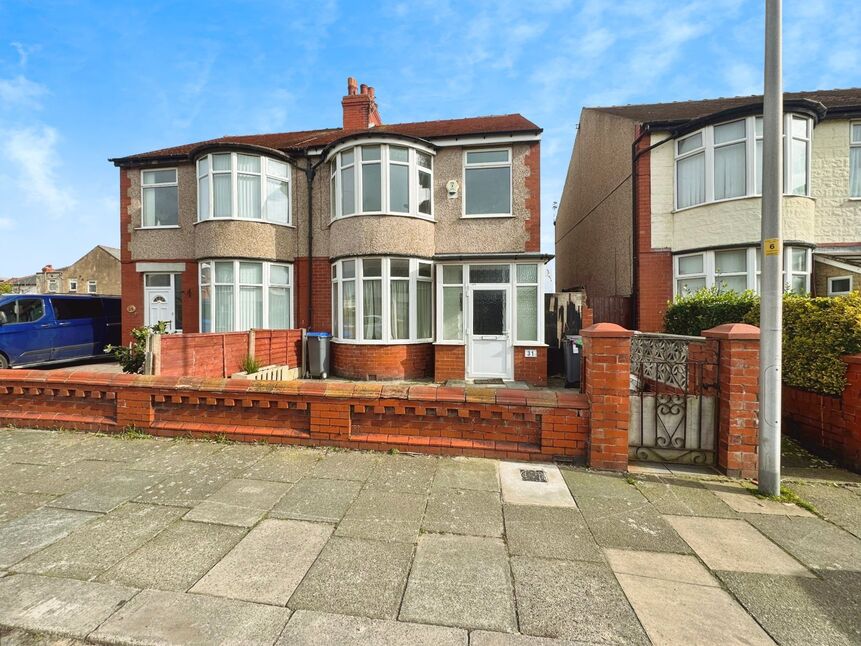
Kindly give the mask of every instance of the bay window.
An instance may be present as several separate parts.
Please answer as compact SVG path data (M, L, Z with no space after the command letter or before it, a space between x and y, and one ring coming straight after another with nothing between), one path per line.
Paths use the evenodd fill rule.
M433 302L432 297L432 263L413 258L391 258L371 257L338 260L332 266L332 315L333 335L337 340L374 343L431 341L433 336L432 321Z
M711 202L749 196L762 195L762 162L763 156L762 117L752 116L707 127L680 138L675 143L675 208L679 210ZM785 114L784 132L790 134L783 139L784 169L784 193L794 195L809 195L809 169L812 122L809 118L793 114Z
M715 288L719 291L730 291L741 292L747 290L760 292L761 286L760 273L761 260L759 248L755 246L741 248L709 250L693 253L676 255L673 260L674 274L674 296L689 295L703 288ZM784 290L799 293L807 293L810 287L810 250L804 247L784 247Z
M861 198L861 122L853 122L850 126L850 197L855 198Z
M141 227L145 228L158 227L178 227L178 185L176 169L159 169L157 170L144 170L141 175L142 193L142 210Z
M479 217L510 216L512 212L512 179L511 148L484 150L469 150L464 152L465 169L464 174L464 217Z
M238 219L257 220L286 225L291 224L290 194L290 166L286 162L265 156L234 152L208 154L197 160L198 221L213 219Z
M379 214L402 214L431 219L433 214L432 201L432 157L429 151L407 146L384 143L367 143L342 150L331 157L330 194L330 215L333 220L354 215Z
M239 260L207 260L200 263L199 275L201 323L200 328L202 332L222 332L243 331L257 328L276 329L286 329L292 327L292 270L291 265Z

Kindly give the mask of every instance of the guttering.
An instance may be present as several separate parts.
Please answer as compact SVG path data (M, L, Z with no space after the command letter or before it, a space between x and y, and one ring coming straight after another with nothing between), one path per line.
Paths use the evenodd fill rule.
M187 153L156 156L139 159L134 156L118 158L112 158L108 160L118 167L129 166L148 166L163 165L167 163L193 162L200 156L207 152L220 150L229 151L245 151L264 155L294 164L297 160L292 156L280 150L260 145L237 142L227 142L209 141L191 148Z
M448 261L503 260L531 260L548 262L554 258L555 254L550 254L538 252L488 252L486 253L476 252L474 253L440 253L433 256L433 261L444 262Z

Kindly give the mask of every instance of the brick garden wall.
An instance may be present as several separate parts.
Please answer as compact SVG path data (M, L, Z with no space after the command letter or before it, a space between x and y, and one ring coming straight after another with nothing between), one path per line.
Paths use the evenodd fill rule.
M842 358L848 365L847 386L840 397L820 394L783 385L783 429L789 435L797 439L805 446L817 453L833 459L844 466L861 473L861 355L852 355Z
M413 379L426 378L433 375L434 347L431 343L423 344L379 345L332 343L332 373L337 376L351 379L370 380Z

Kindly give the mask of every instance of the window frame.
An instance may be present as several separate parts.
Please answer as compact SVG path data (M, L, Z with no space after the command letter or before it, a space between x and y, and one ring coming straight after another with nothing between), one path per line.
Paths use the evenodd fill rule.
M75 278L72 278L68 279L68 291L71 293L77 293L77 288L78 280Z
M852 293L853 289L853 278L851 274L846 275L832 276L827 277L827 295L830 297L848 295ZM849 280L849 285L848 290L837 292L833 290L832 285L833 282L838 280Z
M295 293L294 284L295 280L293 263L252 259L220 258L201 259L198 264L198 303L203 303L202 292L205 287L210 288L210 330L204 330L203 311L202 305L198 306L198 328L202 333L218 333L243 332L253 328L241 329L240 322L239 294L241 286L260 286L262 290L262 302L263 316L262 327L252 329L294 329L295 319ZM233 329L219 332L215 332L216 292L215 286L232 284L233 314ZM290 313L287 328L271 328L269 301L271 287L287 288L289 293ZM244 283L240 281L240 263L262 264L261 278L262 283ZM232 283L216 282L215 263L228 263L233 263ZM285 285L280 283L273 285L271 281L271 266L287 267L289 282ZM209 282L203 282L204 265L208 265L211 277Z
M196 211L195 224L211 221L238 221L257 222L286 227L295 228L293 217L293 164L288 160L257 152L238 150L214 150L195 158L195 183ZM260 217L239 217L238 212L238 175L259 176L259 189ZM269 219L268 196L268 182L270 178L285 182L287 186L287 222ZM231 207L229 216L214 216L215 207L214 198L214 175L231 175ZM238 155L257 157L260 161L259 171L238 171ZM203 177L207 177L208 205L208 217L201 217L200 182ZM216 155L230 155L231 163L230 170L214 170L212 157ZM287 165L287 176L283 177L269 172L269 160ZM207 162L207 173L201 173L200 164L204 158Z
M140 200L140 222L137 230L166 229L176 229L181 228L180 221L179 198L179 171L178 167L158 167L154 168L142 168L140 171L140 185L141 189ZM177 187L177 223L170 225L144 225L144 192L148 189L162 188ZM165 182L153 184L144 184L144 176L146 172L164 171L168 171L173 170L175 178L173 182Z
M513 206L514 197L513 174L513 146L493 146L492 147L470 148L464 148L462 158L462 172L461 183L462 187L461 214L461 219L508 218L515 218ZM509 172L509 213L481 214L467 214L466 210L467 200L467 170L478 168L507 168ZM468 153L498 152L503 150L508 152L508 162L501 162L468 163Z
M333 304L331 321L333 341L345 344L374 345L400 345L433 343L434 339L436 314L436 302L434 286L435 274L435 266L432 261L416 257L370 255L339 258L331 263L332 298ZM364 285L367 280L381 280L382 314L381 339L364 339ZM401 339L392 337L391 314L391 281L401 281L408 282L409 308L409 338ZM343 338L343 282L355 282L355 338ZM430 324L430 336L418 338L418 286L420 282L429 283L431 292L429 320ZM409 260L409 277L391 277L391 260ZM364 277L364 260L381 260L381 276ZM355 260L355 273L353 277L344 278L343 263ZM419 276L419 265L427 265L431 268L429 277Z
M357 142L345 143L333 149L328 155L330 186L329 190L330 208L329 218L331 222L346 218L370 215L404 217L412 217L435 222L434 183L434 165L435 151L414 142L380 138L370 138ZM381 179L380 210L372 211L364 211L363 166L380 163ZM409 211L396 211L391 209L391 164L407 166ZM343 214L342 191L342 173L344 168L354 168L353 179L355 207L353 213ZM426 214L419 211L419 175L423 171L431 176L431 214ZM380 147L380 160L363 160L362 147ZM391 160L390 151L391 147L408 149L408 158L406 162ZM418 165L418 153L426 154L431 160L430 170ZM342 154L353 151L353 163L342 167Z
M98 293L98 284L96 280L87 280L87 294L93 295Z
M757 162L757 143L763 141L763 134L757 134L757 125L762 122L762 115L750 115L708 125L675 138L673 146L673 214L706 205L762 196L757 186L761 179L761 171ZM811 197L811 162L814 124L811 118L803 114L795 112L784 113L782 147L784 158L783 196ZM745 129L745 194L737 196L716 199L714 191L715 168L714 157L715 150L725 146L740 143L741 139L714 144L714 128L743 120ZM704 198L702 202L683 207L679 207L679 178L678 161L702 153L704 154ZM806 142L806 193L789 193L785 188L790 185L792 162L792 142L795 138ZM694 150L679 154L679 143L698 133L702 134L703 146ZM807 138L794 137L791 132L793 118L806 120L807 126Z
M861 154L861 135L857 140L853 139L854 129L856 126L861 128L861 121L857 120L850 120L849 125L849 185L848 189L849 199L853 201L857 200L861 200L861 192L854 196L852 192L853 178L853 173L851 160L851 156L853 149L859 150L859 154ZM859 179L859 185L861 185L861 179Z
M59 279L55 278L47 278L46 281L46 292L50 294L55 294L59 293Z

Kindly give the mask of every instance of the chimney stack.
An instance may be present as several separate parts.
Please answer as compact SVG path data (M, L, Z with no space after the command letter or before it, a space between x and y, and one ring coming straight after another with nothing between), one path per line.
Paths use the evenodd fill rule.
M365 84L358 85L355 78L349 77L347 81L347 95L342 98L343 118L343 129L348 131L363 130L382 124L375 100L375 89Z

